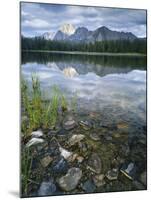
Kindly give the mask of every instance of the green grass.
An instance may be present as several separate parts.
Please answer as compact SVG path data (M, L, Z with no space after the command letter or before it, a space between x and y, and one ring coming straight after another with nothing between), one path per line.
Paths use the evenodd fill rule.
M29 136L32 131L41 128L47 129L54 128L54 130L56 126L59 121L59 116L60 112L64 113L68 110L69 104L65 96L58 87L54 85L50 91L51 94L51 98L49 102L47 100L47 102L42 99L44 99L42 95L40 83L39 79L36 75L32 75L32 83L30 88L28 84L22 77L21 86L21 93L22 105L23 111L22 116L27 116L28 120L22 121L21 129L24 136ZM74 95L76 96L72 98L70 103L73 108L71 109L75 111L76 109L77 95Z
M28 189L30 181L31 168L32 164L32 157L31 159L29 149L24 149L23 153L22 151L22 155L21 170L21 176L22 190L22 194L27 195L28 193Z

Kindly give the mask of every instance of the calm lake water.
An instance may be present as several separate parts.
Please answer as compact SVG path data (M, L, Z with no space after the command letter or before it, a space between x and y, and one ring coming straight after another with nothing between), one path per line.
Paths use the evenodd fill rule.
M31 76L34 72L39 77L43 93L44 98L48 99L51 98L51 92L52 86L57 85L66 95L69 100L76 94L77 98L79 112L84 113L92 111L98 112L102 114L105 121L106 117L109 120L116 121L123 120L139 126L146 126L146 57L110 56L66 55L62 54L40 53L22 53L22 66L21 71L23 76L31 83ZM69 67L74 68L78 74L77 76L71 78L64 75L63 70Z
M146 57L106 56L69 55L46 53L22 53L22 60L21 73L31 86L31 77L33 73L39 77L44 100L51 100L52 90L55 84L59 88L70 103L76 97L77 106L76 111L72 113L72 106L69 104L68 110L61 119L58 127L58 131L55 136L57 143L64 147L68 147L68 151L75 152L83 156L84 160L81 165L74 162L70 163L70 167L78 166L82 171L83 175L79 184L84 184L85 180L90 180L94 175L90 173L88 168L89 162L86 157L93 159L91 161L95 166L98 162L92 157L94 152L101 157L101 173L106 175L111 168L115 167L118 172L118 176L115 181L105 181L105 185L96 189L96 192L126 191L131 190L141 190L146 188L146 179L141 180L142 173L146 173L147 163L146 106ZM48 180L52 176L57 186L56 180L65 174L54 173L54 165L58 166L56 159L60 159L60 153L57 149L53 140L54 136L54 132L50 128L50 132L47 131L45 143L43 148L39 150L33 151L34 161L33 168L31 172L31 176L38 185L33 183L29 186L28 196L35 196L40 195L39 188L42 182L47 178ZM85 139L74 148L68 146L69 135L80 134L84 134ZM38 164L42 157L49 154L55 156L52 166L45 170ZM64 120L68 115L73 116L78 125L72 130L66 131L63 126ZM73 77L69 77L65 75L64 70L70 68L77 74ZM84 193L83 189L78 187L70 193L72 194L79 193ZM54 193L49 194L67 194L59 189ZM87 126L81 126L81 121L86 122ZM121 169L128 174L129 178L121 170ZM91 188L86 192L92 192ZM64 169L63 164L59 166ZM144 185L140 184L145 180ZM44 192L47 190L44 188Z

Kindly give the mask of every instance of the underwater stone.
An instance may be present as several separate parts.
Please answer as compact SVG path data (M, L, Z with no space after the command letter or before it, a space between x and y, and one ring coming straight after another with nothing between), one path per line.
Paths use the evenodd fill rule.
M40 161L43 167L47 167L52 161L54 159L49 156L47 156L42 159L40 160L42 161Z
M96 188L96 187L91 180L88 180L82 184L82 188L85 192L90 193L94 192Z
M109 180L113 181L111 180L117 180L118 176L118 169L114 168L114 169L108 171L106 175L106 176L108 179Z
M56 189L56 188L55 184L51 181L47 182L42 182L38 191L38 196L42 196L53 195L55 193Z
M66 121L65 121L63 125L66 130L70 130L74 128L75 128L76 124L76 121L74 119L70 118Z
M82 176L82 170L81 170L78 168L72 167L74 168L70 168L65 176L61 177L58 181L58 183L61 189L65 191L70 191L76 188Z
M89 159L88 162L88 168L92 171L98 174L101 172L102 168L102 162L100 158L97 153L93 153Z
M72 146L79 142L85 138L85 136L81 134L74 134L76 135L72 135L72 136L69 140L68 142L69 146Z
M104 174L101 174L93 176L93 180L96 186L99 187L105 185L105 181L104 178L105 178Z
M61 158L58 162L58 160L53 163L53 168L52 168L54 172L59 173L66 173L68 169L68 165L67 161L63 158Z

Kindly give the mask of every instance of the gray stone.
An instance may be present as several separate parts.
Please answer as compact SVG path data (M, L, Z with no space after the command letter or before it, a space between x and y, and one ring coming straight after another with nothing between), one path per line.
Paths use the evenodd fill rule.
M109 180L113 181L111 180L117 180L118 176L118 169L111 169L113 170L109 170L106 175L106 176L108 179Z
M52 168L55 173L66 173L68 169L68 165L67 161L63 158L61 158L61 159L54 162L53 164L53 168Z
M72 146L79 142L85 138L85 136L81 134L75 134L71 136L71 139L70 137L68 143L70 147L71 146Z
M74 168L70 168L65 176L61 177L58 181L58 183L60 187L63 191L70 191L76 188L82 176L82 170L78 169L80 168L76 168L72 167Z
M42 196L53 195L55 193L56 189L56 188L55 184L51 181L47 182L42 182L38 191L38 196Z
M66 130L70 130L76 127L76 121L70 117L67 121L64 122L64 125L63 125Z
M82 188L85 192L90 193L94 192L96 188L96 187L91 180L88 180L82 184Z
M91 133L90 136L91 139L95 141L99 141L100 139L99 135L96 133Z
M91 124L87 121L80 121L80 124L84 130L89 130L91 128Z
M104 178L105 178L104 174L101 174L93 176L93 180L96 186L99 187L105 185L105 181Z
M97 153L93 153L89 159L88 162L88 168L92 171L98 174L101 173L102 167L102 162L100 158Z
M42 161L40 161L43 167L47 167L53 160L54 159L49 156L47 156L42 159L40 160Z

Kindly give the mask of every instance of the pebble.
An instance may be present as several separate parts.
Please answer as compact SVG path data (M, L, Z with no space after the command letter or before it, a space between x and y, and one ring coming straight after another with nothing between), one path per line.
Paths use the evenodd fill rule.
M31 134L32 137L35 138L33 137L38 138L43 136L43 132L40 130L36 130L38 131L33 131Z
M105 178L104 174L101 174L93 176L93 180L96 186L99 187L105 185L105 181L104 178Z
M55 191L56 191L56 187L54 183L51 181L47 182L42 182L38 191L38 196L43 196L54 195Z
M102 168L102 162L100 158L97 153L93 153L89 159L88 162L88 168L92 171L98 174L101 172Z
M100 138L97 133L91 133L90 136L91 139L95 141L99 141L100 139Z
M74 190L77 186L82 176L82 170L78 168L72 167L74 168L70 168L65 176L61 177L58 181L58 183L60 187L63 191L69 191Z
M93 193L95 191L96 187L91 180L88 180L82 184L82 188L85 192L89 193Z
M85 136L81 134L75 134L71 136L71 139L70 137L68 142L69 146L72 146L76 144L77 143L78 143L85 138Z
M71 118L73 117L69 117L67 121L64 122L64 127L66 130L70 130L76 127L76 125L77 125L75 120L73 119Z
M68 165L67 161L63 158L60 159L53 162L53 167L52 168L55 173L66 173L68 169Z
M44 168L48 166L53 160L53 158L49 156L47 156L42 159L40 160L42 161L40 161L42 165Z
M118 176L118 169L114 168L113 169L108 171L106 175L106 177L109 179L107 180L114 181L112 180L117 180Z
M30 139L26 145L26 147L30 147L34 145L40 144L44 142L44 139L40 138L32 138L31 141Z

